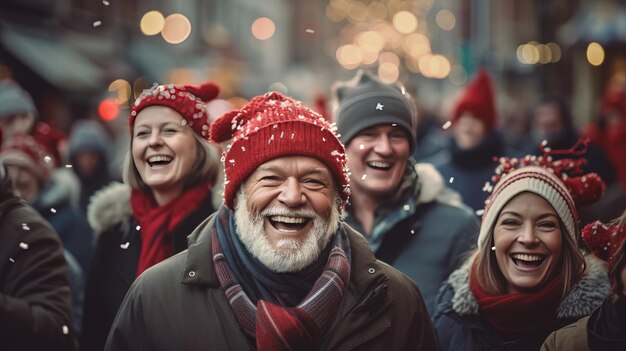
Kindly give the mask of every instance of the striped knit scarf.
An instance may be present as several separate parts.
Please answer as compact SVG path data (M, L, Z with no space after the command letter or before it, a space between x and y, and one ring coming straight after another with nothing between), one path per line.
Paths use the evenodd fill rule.
M290 308L283 307L262 299L255 305L246 294L238 280L229 267L217 236L217 231L214 227L212 235L212 252L216 272L221 285L239 323L245 333L256 340L257 350L308 350L317 348L317 343L328 327L334 315L338 311L343 294L350 280L350 273L349 244L345 231L340 230L334 235L330 244L332 248L325 269L306 296L297 306Z

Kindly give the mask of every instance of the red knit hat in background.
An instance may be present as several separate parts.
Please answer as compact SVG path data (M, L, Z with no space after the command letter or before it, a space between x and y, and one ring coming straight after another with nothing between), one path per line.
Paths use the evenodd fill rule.
M145 89L135 102L130 114L129 123L131 132L133 130L134 122L138 113L145 108L151 106L163 106L171 108L180 114L188 125L197 133L205 138L208 136L209 125L209 121L206 103L217 97L219 90L218 86L211 82L206 82L200 85L187 85L181 86L171 85L154 85L149 89Z
M300 102L276 92L270 92L261 96L257 96L239 110L230 111L214 121L210 129L210 141L220 143L232 140L226 147L222 157L225 171L224 202L228 208L234 209L233 200L242 182L260 165L279 156L298 155L313 157L324 163L333 173L339 194L345 204L349 195L349 179L344 148L335 134L336 127L317 113L306 107Z
M492 81L487 72L481 68L474 79L465 89L461 97L454 108L451 120L454 124L466 111L484 123L487 133L491 131L496 127L497 115L495 105L495 96Z
M50 174L54 166L54 161L52 157L47 154L44 147L36 141L33 137L25 135L16 135L7 140L0 150L0 159L6 166L18 166L26 169L33 174L40 184L47 184Z

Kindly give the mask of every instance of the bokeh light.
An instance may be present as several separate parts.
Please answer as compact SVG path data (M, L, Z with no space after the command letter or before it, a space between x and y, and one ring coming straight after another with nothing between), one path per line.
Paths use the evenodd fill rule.
M442 10L437 13L436 17L436 21L439 27L443 29L444 30L449 31L455 28L456 24L456 18L454 14L450 11L448 10Z
M275 26L274 22L270 19L266 17L262 17L255 20L251 27L251 31L254 37L259 40L265 40L270 39L274 35L275 31Z
M98 109L98 113L101 119L106 122L110 121L116 118L119 114L120 108L115 98L107 98L102 100L99 104Z
M154 10L155 11L150 11L144 14L141 19L140 24L140 28L143 34L147 36L151 36L159 34L163 30L165 22L165 19L161 12Z
M588 45L586 52L587 59L590 64L596 66L598 66L602 64L605 58L605 53L604 49L600 44L596 42L593 42Z
M123 79L118 79L109 84L108 91L116 93L117 96L116 101L117 104L124 107L129 107L129 100L131 96L131 86L129 82Z
M191 32L191 24L188 18L181 14L176 13L170 15L165 18L164 26L161 33L165 41L171 44L177 44L181 43L187 39Z
M407 11L399 11L394 15L393 20L393 25L396 30L401 33L406 34L413 32L417 27L418 22L416 17L411 12Z
M379 65L378 71L378 75L381 81L388 84L397 81L399 74L399 70L398 66L390 62L384 62Z

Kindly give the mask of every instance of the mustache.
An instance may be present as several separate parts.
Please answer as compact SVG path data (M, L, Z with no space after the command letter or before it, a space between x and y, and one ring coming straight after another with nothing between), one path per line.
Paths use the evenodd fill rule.
M262 216L290 216L295 217L316 218L321 217L314 211L310 209L292 209L286 208L279 206L274 206L269 208L264 209L260 214Z

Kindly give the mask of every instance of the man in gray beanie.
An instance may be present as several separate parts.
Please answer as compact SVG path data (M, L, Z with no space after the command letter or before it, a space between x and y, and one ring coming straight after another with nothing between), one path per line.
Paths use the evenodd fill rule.
M440 174L429 164L416 164L410 157L414 150L417 119L416 109L413 100L400 84L386 84L367 72L359 71L353 80L346 82L339 82L333 87L335 110L333 115L346 150L350 170L351 202L345 209L345 221L366 236L377 258L392 265L414 280L421 291L430 313L434 310L435 298L440 286L457 266L465 252L470 249L478 232L479 225L475 215L460 199L458 195L447 188Z

